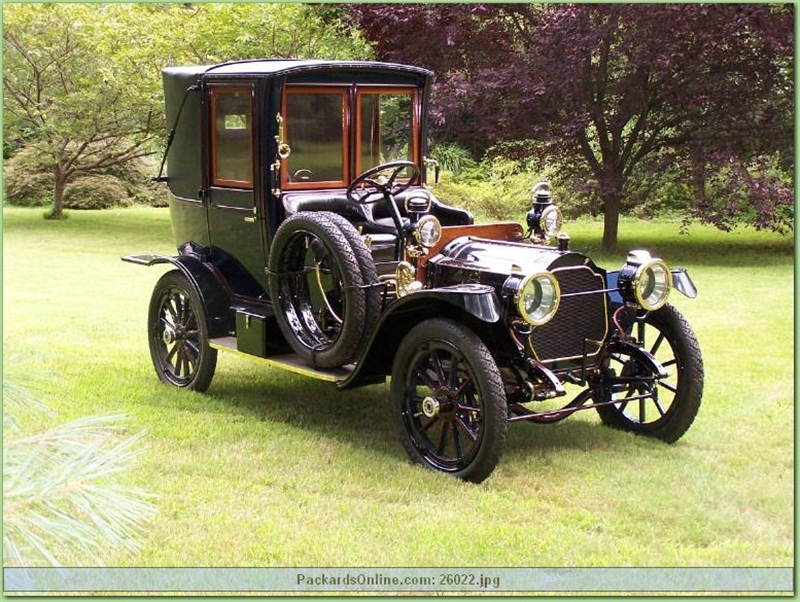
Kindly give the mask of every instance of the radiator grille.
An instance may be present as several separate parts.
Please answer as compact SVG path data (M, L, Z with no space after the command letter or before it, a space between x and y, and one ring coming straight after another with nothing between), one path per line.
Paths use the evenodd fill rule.
M562 296L558 311L553 319L545 325L535 328L530 336L529 344L537 360L543 363L583 358L585 349L589 358L598 354L602 346L596 342L605 340L608 328L606 294L601 292L604 288L604 278L586 266L569 267L552 271L559 283ZM568 296L572 293L591 293L595 293Z

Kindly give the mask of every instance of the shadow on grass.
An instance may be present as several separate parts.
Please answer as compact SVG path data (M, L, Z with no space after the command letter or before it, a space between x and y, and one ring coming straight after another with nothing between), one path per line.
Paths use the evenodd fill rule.
M395 427L387 386L379 385L352 390L340 391L330 384L287 375L281 385L269 378L271 371L265 369L266 379L244 383L232 380L225 382L224 376L215 382L205 396L214 401L203 410L225 412L244 412L259 420L264 420L311 432L318 436L329 437L338 442L362 447L395 459L408 460ZM566 450L596 453L607 451L617 452L630 446L630 435L599 424L571 417L559 423L546 425L518 422L509 424L509 437L504 461L512 461L535 456L541 458L562 453ZM645 447L661 444L642 438L636 438Z
M388 390L382 385L344 391L338 390L335 385L288 374L281 374L281 378L271 379L278 372L273 369L257 368L264 371L264 376L248 382L234 380L226 381L225 375L219 375L205 395L214 401L214 405L220 412L229 411L244 412L259 420L264 420L307 431L345 443L363 447L400 457L405 455L397 438L390 408Z

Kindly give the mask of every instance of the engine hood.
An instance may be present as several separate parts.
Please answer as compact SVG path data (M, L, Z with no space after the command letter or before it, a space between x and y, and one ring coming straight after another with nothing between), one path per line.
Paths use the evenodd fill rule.
M475 282L500 284L509 276L513 274L525 275L572 266L588 266L595 270L597 269L587 256L573 251L561 251L553 247L513 242L502 241L466 236L454 240L443 248L439 254L428 261L429 285L442 286L457 282Z

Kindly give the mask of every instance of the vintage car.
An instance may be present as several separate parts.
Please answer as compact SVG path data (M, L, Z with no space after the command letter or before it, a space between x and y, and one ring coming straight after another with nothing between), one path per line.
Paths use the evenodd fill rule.
M172 67L163 69L167 122L171 129L159 179L167 184L177 255L139 254L122 258L141 265L172 264L152 292L147 329L151 356L158 378L170 385L202 392L210 386L219 351L232 351L298 373L329 381L342 389L390 381L391 415L409 457L427 467L478 483L491 474L503 453L509 422L556 422L581 409L594 408L605 425L674 442L688 430L698 412L703 390L703 367L699 345L685 318L666 301L673 288L692 298L697 294L689 275L642 250L632 250L619 270L606 271L585 255L571 250L547 182L536 185L525 223L475 224L469 212L443 204L425 183L438 178L438 165L429 155L426 119L433 74L421 68L386 63L303 60L247 60L200 67Z

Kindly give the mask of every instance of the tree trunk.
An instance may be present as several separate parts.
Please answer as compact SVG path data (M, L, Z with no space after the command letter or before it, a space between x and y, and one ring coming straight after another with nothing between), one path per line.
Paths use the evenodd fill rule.
M61 219L63 215L64 194L68 176L58 165L54 169L53 209L50 216L55 219Z
M604 213L604 226L602 246L605 251L613 252L617 250L619 220L624 183L624 179L621 173L615 173L615 170L608 170L600 182L600 190Z
M612 195L603 195L604 213L604 224L602 246L605 251L612 252L616 251L618 239L618 230L620 211L620 195L616 194Z

